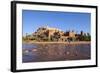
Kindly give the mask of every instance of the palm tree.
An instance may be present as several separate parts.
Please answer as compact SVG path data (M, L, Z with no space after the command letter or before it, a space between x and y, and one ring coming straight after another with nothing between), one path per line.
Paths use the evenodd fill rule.
M53 39L58 41L61 36L59 32L60 31L56 32L55 32L53 36Z

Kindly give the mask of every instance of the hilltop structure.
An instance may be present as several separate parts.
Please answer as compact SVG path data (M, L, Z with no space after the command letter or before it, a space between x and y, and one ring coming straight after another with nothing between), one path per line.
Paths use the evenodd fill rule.
M52 28L47 26L45 27L41 27L37 29L37 31L32 34L32 35L28 38L32 40L43 41L63 41L61 42L65 41L69 41L69 40L73 41L77 40L80 41L84 40L83 37L85 33L82 31L81 30L80 34L78 34L73 31L68 31L64 32L59 29L55 28ZM89 36L90 36L90 35L89 34Z

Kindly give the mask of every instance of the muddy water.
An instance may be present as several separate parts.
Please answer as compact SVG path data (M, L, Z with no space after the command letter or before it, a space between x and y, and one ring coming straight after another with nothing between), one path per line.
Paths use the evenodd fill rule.
M65 61L70 60L83 60L90 59L91 57L91 48L89 43L87 44L27 44L25 43L21 46L23 46L22 53L22 57L23 55L22 60L24 63L31 62L37 62L52 61L63 61L67 60Z

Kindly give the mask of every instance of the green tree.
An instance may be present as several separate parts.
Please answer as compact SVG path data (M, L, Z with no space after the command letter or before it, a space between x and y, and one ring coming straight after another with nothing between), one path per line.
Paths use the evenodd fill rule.
M59 32L60 31L56 32L55 32L51 38L53 41L58 41L61 36Z

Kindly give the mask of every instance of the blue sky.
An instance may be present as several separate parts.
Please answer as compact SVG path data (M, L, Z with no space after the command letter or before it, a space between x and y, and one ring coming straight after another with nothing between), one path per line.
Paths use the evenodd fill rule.
M91 21L90 22L91 18L91 14L90 13L86 13L72 12L64 12L48 11L44 11L28 10L23 10L22 13L22 17L23 31L23 35L27 34L26 33L30 34L36 31L39 27L48 25L50 27L57 28L63 31L69 30L73 30L78 33L80 33L81 30L87 33L87 32L90 33Z

